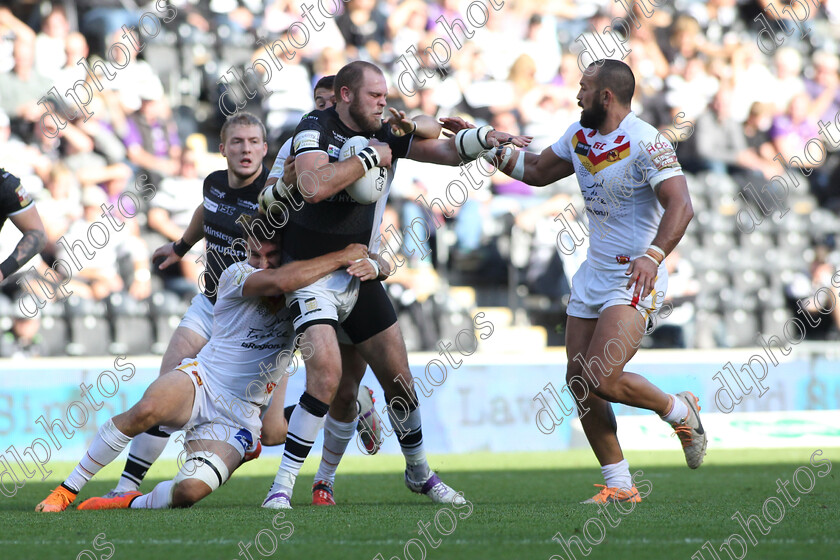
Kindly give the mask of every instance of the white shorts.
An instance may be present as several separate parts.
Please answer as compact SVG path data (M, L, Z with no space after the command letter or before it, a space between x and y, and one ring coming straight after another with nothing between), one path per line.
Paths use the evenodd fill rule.
M666 267L660 266L654 289L635 302L633 296L634 285L629 289L625 288L629 278L624 273L625 268L617 269L603 269L592 267L587 259L580 267L572 279L571 294L566 313L570 316L587 319L597 319L606 308L618 305L629 305L636 308L646 320L658 311L662 304L667 289L668 277Z
M344 269L332 273L304 288L298 290L286 296L288 306L292 313L293 323L296 332L301 333L304 328L314 324L330 324L336 327L347 318L356 303L359 293L360 280L356 277L351 277Z
M187 358L176 368L187 374L192 381L195 389L195 397L190 418L184 426L178 427L160 426L164 432L171 433L180 430L186 430L186 441L205 440L214 440L226 442L235 448L243 458L246 451L254 450L261 431L260 408L252 403L233 398L229 396L216 393L208 383L208 378L198 360L194 358Z
M185 327L200 335L209 341L212 335L213 319L213 304L202 292L192 298L190 306L179 323L179 327Z

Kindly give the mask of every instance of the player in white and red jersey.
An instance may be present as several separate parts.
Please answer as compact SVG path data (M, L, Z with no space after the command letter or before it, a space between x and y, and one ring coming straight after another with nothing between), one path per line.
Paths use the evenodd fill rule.
M36 507L36 511L57 512L65 510L88 481L107 464L114 460L135 436L158 424L168 431L186 430L185 459L174 480L159 483L149 495L134 491L111 497L91 498L79 504L79 509L100 509L189 507L222 485L242 462L246 452L259 437L261 427L260 414L269 404L273 395L283 400L288 367L294 348L291 318L282 295L316 280L340 268L353 266L357 261L368 257L367 247L354 243L343 249L313 259L281 265L280 240L257 236L248 240L248 261L235 263L220 275L211 338L195 358L186 358L178 367L156 379L136 405L102 425L87 452L70 476ZM315 352L303 342L301 349L304 355Z
M648 322L663 301L667 287L667 273L662 261L677 245L693 215L686 181L671 143L629 109L636 82L629 66L618 60L600 60L592 63L581 79L577 98L582 109L580 122L571 125L558 142L537 155L502 146L486 156L504 173L532 185L547 185L575 172L585 201L591 239L586 260L574 277L567 312L566 341L568 358L566 380L577 401L581 423L603 471L606 483L598 494L584 503L641 500L618 442L611 402L652 410L673 426L682 443L689 468L697 468L703 461L707 439L699 419L697 398L688 391L669 396L640 375L623 370L638 349Z

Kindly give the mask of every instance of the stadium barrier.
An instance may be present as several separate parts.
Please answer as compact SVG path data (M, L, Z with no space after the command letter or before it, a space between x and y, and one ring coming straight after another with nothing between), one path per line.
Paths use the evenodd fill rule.
M840 446L840 429L836 425L836 409L840 409L840 353L836 346L805 342L793 348L763 380L767 392L747 392L735 411L727 414L718 411L714 401L722 383L713 377L727 363L744 363L761 349L733 349L714 351L644 351L631 361L627 369L641 373L668 393L690 389L700 396L701 414L710 439L708 448ZM548 436L537 428L536 418L543 405L533 399L548 383L561 384L565 375L565 352L549 351L536 355L475 353L456 370L449 371L447 379L428 398L418 391L424 422L424 441L428 453L545 451L587 446L577 418L561 424ZM28 449L36 439L58 442L48 461L78 461L101 424L136 403L150 383L158 376L159 358L129 358L137 373L119 384L119 391L100 405L70 439L59 429L48 430L37 418L64 418L69 404L79 400L79 386L95 384L104 370L113 369L113 357L80 359L34 359L23 363L0 360L0 476L8 468L20 479L24 466L29 473L39 468L34 464L19 465L26 457L10 451ZM627 449L679 449L668 427L655 414L615 404L622 446ZM438 354L420 353L410 355L412 376L425 380L425 368ZM296 402L303 389L306 376L299 371L290 377L286 395L287 403ZM385 438L382 453L400 453L396 438ZM180 448L173 438L164 456L177 458ZM370 369L362 382L382 393ZM281 446L264 450L267 455L281 453ZM347 453L361 453L351 445ZM313 448L318 451L322 444L318 440Z

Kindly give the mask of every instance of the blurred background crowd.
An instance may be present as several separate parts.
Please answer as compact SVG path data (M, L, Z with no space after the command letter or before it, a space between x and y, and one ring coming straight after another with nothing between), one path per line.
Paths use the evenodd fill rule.
M475 36L456 45L437 20L464 21L469 2L454 0L348 0L334 19L316 15L322 30L310 30L307 42L268 79L253 61L269 57L259 41L281 39L295 22L304 22L299 0L175 0L169 5L118 0L10 1L0 8L0 165L17 175L36 200L50 241L34 268L41 273L57 259L69 260L74 240L86 240L91 222L106 222L99 209L139 183L154 184L156 195L110 230L110 242L77 270L66 288L74 294L62 302L47 304L36 319L25 318L19 309L20 287L36 283L6 281L0 300L1 355L95 354L112 351L159 352L197 286L201 265L194 256L166 274L153 269L148 259L155 247L178 238L201 200L202 178L225 164L219 155L221 76L241 75L256 94L244 107L264 119L269 132L268 166L303 114L313 108L312 87L321 76L333 74L347 61L360 58L379 64L391 80L389 104L412 115L461 116L474 123L534 136L530 149L541 152L578 119L579 52L594 29L609 46L611 34L619 34L638 84L632 108L639 116L679 140L677 153L687 175L696 215L682 244L666 261L671 273L668 297L675 309L645 344L660 347L730 347L756 344L756 333L778 334L799 300L829 286L838 264L834 233L840 230L840 126L820 126L840 121L840 1L808 2L810 32L805 39L781 0L685 0L635 7L627 38L613 18L629 20L625 6L614 1L508 0L480 26L465 24ZM570 278L585 256L586 243L570 254L558 251L559 215L572 203L582 217L582 200L574 176L539 190L496 173L467 192L448 187L460 171L406 161L399 164L383 226L400 233L418 216L433 234L420 248L409 236L386 233L407 259L389 284L410 350L430 349L471 322L469 314L482 307L511 334L504 338L518 349L560 344ZM79 60L122 66L111 79L99 73L103 92L94 87L87 120L78 115L61 128L42 116L48 106L72 116L75 106L64 93L78 80L94 81ZM822 320L808 339L838 337L840 306L824 296L806 307ZM127 37L122 26L135 27L144 12L169 19L154 36ZM407 59L426 82L410 95L396 84ZM441 68L426 50L438 38L448 42L450 57ZM758 43L762 14L782 44ZM0 238L4 255L14 247L16 231L8 226ZM788 189L781 209L770 206ZM266 96L255 84L266 79ZM330 10L343 3L323 0ZM737 221L742 210L754 219Z

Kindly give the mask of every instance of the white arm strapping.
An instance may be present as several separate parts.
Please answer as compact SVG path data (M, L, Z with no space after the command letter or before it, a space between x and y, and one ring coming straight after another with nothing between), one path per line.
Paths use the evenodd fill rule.
M471 129L464 129L458 132L455 137L456 149L462 161L467 162L474 160L492 147L487 142L487 135L495 129L491 125L486 125L482 127Z

